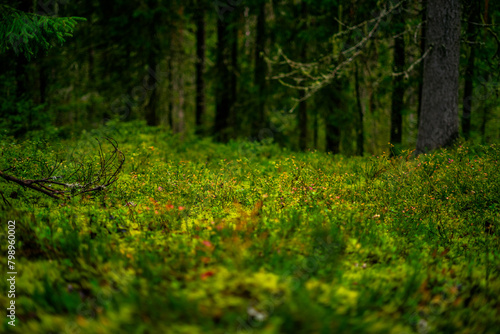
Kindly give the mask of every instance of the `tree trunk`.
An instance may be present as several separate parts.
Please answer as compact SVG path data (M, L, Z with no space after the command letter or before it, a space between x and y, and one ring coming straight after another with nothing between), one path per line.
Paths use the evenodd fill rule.
M230 30L231 43L230 56L230 81L229 89L230 103L230 109L229 107L230 116L229 120L228 137L235 134L239 133L241 126L237 113L237 110L235 109L237 100L238 70L238 31L236 27L237 13L235 13L234 17L233 26Z
M473 79L474 75L475 51L476 47L474 44L476 40L476 26L472 22L480 22L480 4L476 1L472 1L469 13L470 13L467 17L468 21L467 32L467 41L469 42L468 47L470 52L465 72L465 80L463 100L462 129L463 136L466 140L470 138L471 112L472 108Z
M307 150L308 124L307 109L307 105L306 101L303 101L299 103L298 110L298 116L299 138L299 146L300 150ZM299 99L303 99L305 95L304 91L300 90L299 93Z
M426 24L427 16L426 18L427 6L427 0L422 0L422 23L421 30L420 49L420 53L422 57L425 52L426 29ZM419 124L422 102L423 80L423 64L420 64L419 69L419 80L418 95L417 118L417 124Z
M168 100L167 117L167 121L169 126L173 133L174 129L174 122L173 115L174 111L173 96L174 91L173 82L173 75L172 56L169 56L167 60L167 71L168 89L169 95ZM171 37L171 42L173 38L174 37Z
M393 83L392 81L393 88L392 95L391 118L390 143L398 145L402 143L402 111L404 107L404 102L403 100L405 91L404 78L402 75L393 77ZM393 66L393 71L397 73L404 71L405 67L405 43L404 39L405 23L403 13L395 16L396 21L394 22L395 28L394 32L397 36L394 41Z
M148 83L148 87L154 87L152 91L147 104L145 108L146 110L146 121L148 126L159 126L159 118L157 114L157 109L159 96L158 91L158 84L157 80L153 74L157 67L159 57L160 49L160 43L159 38L157 32L156 26L158 19L158 15L154 14L153 19L148 28L151 40L151 44L147 60L147 64L149 71ZM155 8L156 1L151 1L149 4L151 8Z
M253 118L253 125L252 134L258 137L260 132L265 126L265 111L266 89L266 63L263 55L265 43L265 22L266 18L265 7L265 1L260 0L258 7L256 33L255 62L254 82L257 89L257 102L255 114Z
M195 117L196 133L199 135L203 133L203 120L205 112L205 83L204 79L205 63L205 11L198 1L199 10L195 13L196 33L196 53L197 57L196 62L196 108Z
M329 103L327 103L328 109L328 114L325 118L326 127L325 125L326 137L326 152L331 152L334 154L340 153L340 148L341 128L339 122L339 115L344 111L343 104L343 99L341 93L344 85L343 84L342 79L334 79L332 83L328 87L327 95L330 97Z
M299 146L300 150L306 150L307 146L308 128L308 123L307 106L306 101L299 102L298 111L298 119L299 141ZM301 10L302 19L307 21L307 6L305 1L302 1L301 6L302 12ZM301 61L306 61L307 52L306 51L306 45L301 45L301 49L299 53ZM299 99L303 99L305 97L305 93L303 90L299 90Z
M217 38L216 61L215 65L217 78L216 83L216 91L215 95L216 99L216 109L215 122L213 130L215 139L224 142L229 139L228 133L230 113L232 106L231 88L230 86L232 82L231 77L231 73L228 65L229 61L228 59L229 37L227 26L224 20L217 20Z
M357 155L363 156L364 152L364 119L362 107L361 103L361 99L359 85L359 76L358 65L356 62L355 67L355 85L356 97L358 113L358 117L357 138Z
M416 152L417 154L452 144L458 136L459 127L458 110L459 68L460 44L460 0L429 0L427 7L427 18L426 49L433 48L424 61L424 76L422 96L422 106Z
M318 147L318 113L317 108L314 112L313 127L313 145L314 149L317 149Z
M177 98L175 106L176 112L175 114L176 118L176 125L173 132L181 134L182 139L184 134L185 128L185 116L184 103L185 99L184 86L184 71L182 71L184 59L186 57L183 46L184 42L183 37L184 36L183 32L184 28L182 19L177 26L177 32L175 41L176 43L176 49L179 50L179 57L177 57L177 61L175 75L176 73L174 84L174 90L177 94ZM181 17L185 8L181 6L178 11L180 17Z

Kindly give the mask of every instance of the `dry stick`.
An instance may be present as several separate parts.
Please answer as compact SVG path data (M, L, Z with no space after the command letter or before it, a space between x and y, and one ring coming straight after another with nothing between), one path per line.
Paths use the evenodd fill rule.
M0 177L1 177L6 180L9 181L16 183L24 187L28 187L29 188L43 193L55 199L61 199L58 196L42 188L36 186L31 183L17 178L6 174L0 171ZM57 193L59 192L54 192Z
M105 160L101 145L100 147L100 162L101 166L97 179L92 180L92 166L90 166L89 174L87 176L88 182L83 186L84 190L78 192L75 196L85 193L104 189L118 180L117 176L124 164L125 160L124 154L118 150L117 142L109 138L105 138L113 147L112 157ZM34 180L23 180L4 173L13 167L11 167L6 170L0 172L0 177L8 181L16 183L20 185L40 192L55 199L61 199L61 195L68 193L68 190L62 190L52 189L44 184L52 184L67 188L73 188L74 185L51 180L49 178ZM113 173L106 173L115 160L118 155L120 161ZM101 178L105 179L105 184L95 186L89 189L84 189L96 184ZM8 203L5 198L2 192L0 190L0 194L5 202ZM56 162L57 169L62 164L62 160L58 166ZM84 167L81 162L79 170ZM51 175L55 169L50 173ZM73 175L77 172L71 174Z

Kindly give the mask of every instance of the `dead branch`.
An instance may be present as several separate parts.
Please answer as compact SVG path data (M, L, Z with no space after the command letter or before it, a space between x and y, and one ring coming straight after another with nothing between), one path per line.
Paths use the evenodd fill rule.
M328 55L320 57L317 61L306 63L294 61L287 57L280 48L276 59L265 58L272 65L276 65L280 66L285 65L289 67L290 71L269 77L272 79L278 80L282 85L305 92L304 97L300 99L295 99L295 104L291 109L292 111L297 107L299 103L308 99L318 91L327 85L336 77L361 54L366 45L373 39L383 19L390 15L403 5L407 0L403 0L396 4L386 9L382 9L378 16L360 23L354 26L348 26L337 19L337 22L344 27L344 30L332 36L332 40L339 38L363 27L373 23L373 26L367 34L355 45L335 55ZM407 71L397 75L402 75L411 70L426 56L426 53L423 57L409 67ZM295 83L290 83L291 79Z
M123 153L118 149L118 145L116 141L107 137L105 139L113 148L111 152L105 153L100 141L96 139L99 144L99 168L95 171L92 161L86 166L82 161L76 161L78 167L69 177L65 178L68 182L56 181L58 179L65 179L61 176L52 176L57 169L62 165L63 161L58 161L50 171L47 176L41 179L22 179L12 175L4 173L14 167L0 171L0 177L9 182L12 182L24 187L40 192L52 198L57 199L69 198L91 192L103 190L117 181L119 173L124 165L125 157Z

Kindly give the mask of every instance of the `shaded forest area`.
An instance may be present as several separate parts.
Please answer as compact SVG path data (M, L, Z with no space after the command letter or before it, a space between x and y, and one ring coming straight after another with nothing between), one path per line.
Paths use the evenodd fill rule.
M0 5L3 19L0 61L0 106L2 117L0 124L5 134L21 137L32 131L50 131L67 138L83 129L95 128L113 119L128 121L142 119L152 126L162 126L181 136L196 134L224 142L234 139L269 140L295 150L315 149L348 155L379 154L388 148L388 141L398 149L414 148L417 144L420 111L435 108L436 102L425 98L424 63L435 55L445 58L431 42L444 36L452 39L454 23L432 15L428 17L427 6L443 7L439 1L420 0L360 1L331 0L313 1L216 0L164 1L159 0L129 1L44 1L7 1ZM430 94L450 106L452 115L450 139L459 135L479 143L499 142L500 136L498 100L500 29L497 24L500 14L499 3L486 0L457 2L446 1L455 8L456 23L461 25L455 40L460 42L457 66L449 69L451 76L438 72L442 65L429 66L429 81L442 78L429 87ZM420 125L441 124L430 114ZM443 99L435 91L453 91L453 96ZM442 123L438 129L425 129L426 133L445 131ZM427 26L432 22L438 22L438 30ZM420 151L434 146L422 143Z

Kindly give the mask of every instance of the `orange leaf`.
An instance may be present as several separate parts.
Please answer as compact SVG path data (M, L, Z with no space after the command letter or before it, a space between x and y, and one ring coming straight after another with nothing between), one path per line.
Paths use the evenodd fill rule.
M212 271L208 271L202 274L201 275L201 279L204 280L214 275L214 272Z

